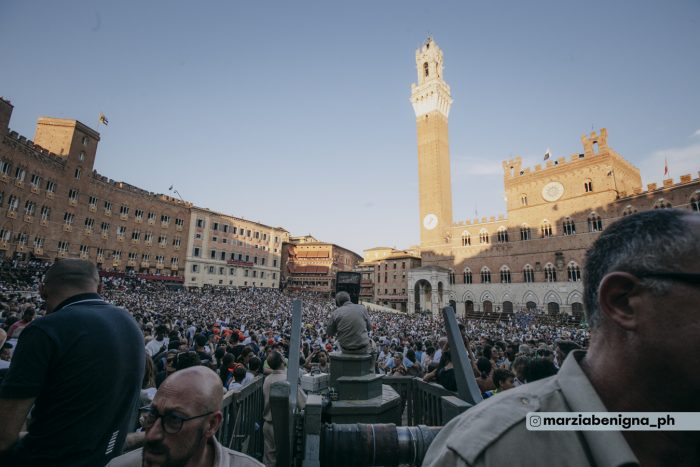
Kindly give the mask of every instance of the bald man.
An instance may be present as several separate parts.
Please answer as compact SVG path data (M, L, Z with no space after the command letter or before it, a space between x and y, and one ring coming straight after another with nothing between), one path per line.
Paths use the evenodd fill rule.
M112 460L107 467L167 467L172 466L225 467L257 467L263 465L247 455L225 448L216 440L215 435L222 422L221 406L224 393L219 376L209 368L202 366L194 366L175 372L164 381L158 390L150 406L141 410L141 423L145 432L144 447L121 456Z
M143 376L145 356L143 337L137 324L127 311L105 302L98 294L100 280L95 266L87 261L66 259L56 263L48 269L39 291L47 306L47 315L31 322L21 334L8 372L0 388L0 465L41 465L86 466L103 465L120 453L128 430L133 425ZM20 430L34 404L27 435L18 440Z

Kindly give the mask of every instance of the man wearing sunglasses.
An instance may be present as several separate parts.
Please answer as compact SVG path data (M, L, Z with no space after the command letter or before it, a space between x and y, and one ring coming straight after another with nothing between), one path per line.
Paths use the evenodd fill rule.
M539 423L546 412L700 412L700 374L698 362L700 348L700 215L685 210L659 209L623 217L603 231L587 253L584 280L584 299L591 336L589 349L570 351L557 375L518 387L484 401L447 424L429 447L423 466L551 465L700 465L700 431L529 431L525 423L529 412L541 412Z
M167 378L158 390L151 405L141 408L140 419L145 435L143 448L130 452L112 460L107 467L129 467L133 466L156 467L184 466L241 467L259 467L263 465L247 455L225 448L216 440L215 435L222 422L221 404L224 395L221 381L215 372L203 366L193 366L176 372Z

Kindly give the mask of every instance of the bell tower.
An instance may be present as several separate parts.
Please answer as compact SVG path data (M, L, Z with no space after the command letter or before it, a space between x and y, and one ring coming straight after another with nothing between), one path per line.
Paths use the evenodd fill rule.
M430 36L423 46L416 51L417 84L412 84L411 102L416 116L419 178L419 205L421 236L421 247L426 249L446 243L452 223L452 200L448 132L448 116L452 101L449 87L443 79L443 53Z

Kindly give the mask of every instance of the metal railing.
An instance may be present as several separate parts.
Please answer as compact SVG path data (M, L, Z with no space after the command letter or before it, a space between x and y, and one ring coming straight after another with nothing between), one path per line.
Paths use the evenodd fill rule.
M403 409L402 425L407 426L427 425L430 426L442 426L450 420L443 420L442 399L443 396L456 396L456 393L448 390L437 384L425 382L420 378L414 377L390 376L385 376L382 383L389 385L401 396Z
M217 433L217 438L222 445L251 456L257 459L262 459L263 449L262 417L264 408L263 385L263 376L257 376L253 381L239 390L226 392L222 405L223 419L222 424Z

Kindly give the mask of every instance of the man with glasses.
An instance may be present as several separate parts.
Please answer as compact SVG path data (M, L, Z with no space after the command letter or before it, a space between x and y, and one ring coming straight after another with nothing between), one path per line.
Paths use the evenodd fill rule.
M700 412L700 374L698 362L700 349L700 216L689 211L660 209L627 216L610 225L593 244L587 254L584 281L584 300L591 336L588 350L574 350L566 357L557 375L507 391L477 405L446 425L430 446L424 466L471 465L565 465L700 465L700 435L695 431L528 431L525 416L531 412L659 412Z
M136 466L153 467L184 466L189 465L219 467L259 467L263 465L247 455L225 448L216 440L215 435L222 422L221 406L224 394L220 379L212 370L202 366L195 366L175 372L165 380L157 392L151 405L140 409L140 421L145 433L143 448L130 452L112 460L108 467L127 467Z
M65 259L55 263L47 271L40 289L41 297L46 301L47 315L31 322L22 332L8 373L0 389L0 465L53 465L90 466L103 465L120 453L128 430L133 426L133 419L139 399L144 370L145 353L141 331L129 312L104 301L98 294L100 279L95 265L83 260ZM32 405L34 407L26 436L17 439Z

